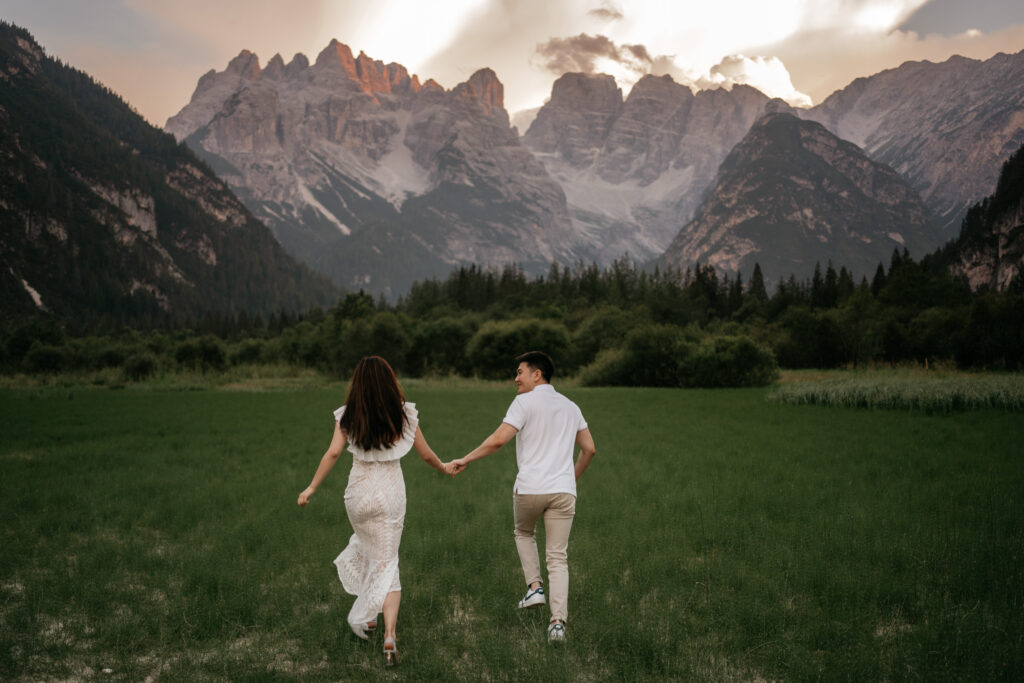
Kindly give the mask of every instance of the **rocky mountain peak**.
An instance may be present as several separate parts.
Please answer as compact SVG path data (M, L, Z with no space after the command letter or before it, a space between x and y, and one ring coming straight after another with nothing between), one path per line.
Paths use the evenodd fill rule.
M540 110L524 137L524 142L531 148L541 152L559 153L564 160L577 168L591 164L602 146L610 128L621 112L623 105L622 92L610 75L602 74L566 73L554 82L549 102Z
M258 56L247 49L243 49L235 58L230 61L226 70L229 73L234 74L243 79L248 80L254 80L260 76L261 72Z
M409 76L407 69L402 65L395 63L385 65L382 61L373 59L362 51L354 58L350 47L333 38L328 45L318 56L315 63L315 68L327 71L340 71L361 90L369 95L415 92L420 89L418 78Z
M392 79L388 69L381 60L374 60L361 51L355 61L356 76L364 91L370 93L390 93L392 89ZM405 71L403 66L402 71Z
M627 100L643 97L652 97L660 99L676 98L687 95L693 95L692 90L688 87L677 83L668 75L656 76L648 74L642 77L632 88Z
M0 67L0 79L7 80L4 76L16 76L24 72L34 74L38 72L40 64L45 57L45 53L26 30L12 26L6 47L9 51L10 59L4 59Z
M288 63L285 69L286 76L289 78L295 78L301 73L309 68L309 60L303 53L296 53L291 62Z
M758 119L722 164L710 194L700 206L694 220L680 231L665 253L667 262L683 269L698 263L712 264L722 271L750 273L758 262L767 278L809 276L816 263L841 256L840 261L855 273L868 274L896 248L923 254L937 243L927 228L931 216L917 194L893 169L869 159L856 145L838 138L821 125L788 113L767 113Z
M479 104L485 116L490 117L499 112L505 113L503 102L503 86L494 71L489 68L482 68L477 71L465 82L458 84L451 93L456 100L472 101Z
M268 79L277 80L285 76L285 65L280 53L276 53L271 59L263 70L261 76Z
M553 84L550 102L553 106L584 107L589 110L617 113L621 108L623 99L621 90L609 74L565 73Z
M336 39L332 39L326 47L319 53L315 62L315 67L323 69L330 68L340 68L354 80L358 80L356 73L355 60L349 47Z

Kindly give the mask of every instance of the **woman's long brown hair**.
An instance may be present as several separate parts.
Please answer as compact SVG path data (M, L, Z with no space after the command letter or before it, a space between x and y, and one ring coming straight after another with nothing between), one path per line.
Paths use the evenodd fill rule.
M339 422L340 427L350 441L364 451L388 448L401 438L407 422L404 406L404 395L391 366L380 356L368 356L361 359L354 370L346 401L346 408Z

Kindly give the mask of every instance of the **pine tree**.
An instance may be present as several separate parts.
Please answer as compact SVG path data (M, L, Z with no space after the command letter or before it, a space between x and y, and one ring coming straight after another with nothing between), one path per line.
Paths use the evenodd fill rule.
M877 298L885 286L887 281L887 277L883 265L879 263L870 287L873 296Z
M755 300L763 303L767 301L768 297L761 268L759 263L755 263L754 270L749 284L748 293Z

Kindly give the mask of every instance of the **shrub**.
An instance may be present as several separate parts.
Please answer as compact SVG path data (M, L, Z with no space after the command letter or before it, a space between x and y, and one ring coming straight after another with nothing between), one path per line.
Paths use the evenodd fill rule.
M912 352L917 359L952 359L955 355L958 339L966 325L966 309L947 309L935 307L921 312L907 325L910 332Z
M105 368L122 366L126 359L126 352L124 348L120 346L108 346L99 351L95 359L99 368Z
M446 317L425 322L418 327L413 337L407 359L408 371L417 375L433 373L446 374L454 373L468 375L473 372L467 358L467 347L477 328L476 324L470 319Z
M615 386L628 385L624 378L628 377L625 369L627 352L623 347L614 349L607 349L599 352L594 361L582 369L579 378L582 385L587 386Z
M211 335L205 335L199 338L187 340L179 344L175 352L175 359L182 367L204 372L209 371L221 371L225 369L227 360L227 354L224 343L219 339Z
M683 360L679 372L682 386L707 387L743 387L768 385L778 377L778 369L774 354L767 348L757 344L745 336L720 336L707 338Z
M232 347L228 353L229 363L233 366L243 364L255 364L260 362L265 344L264 340L258 339L246 339L239 342Z
M66 347L40 343L36 340L24 356L23 364L26 371L33 374L56 373L66 369L69 364L69 352Z
M654 325L636 329L627 336L623 348L601 352L593 363L581 372L581 382L587 386L604 385L670 387L726 387L761 386L773 382L778 372L774 356L770 350L743 336L724 336L708 337L698 342L689 341L683 330L674 326Z
M381 356L397 370L404 370L406 358L410 345L409 336L398 317L389 311L368 317L362 317L351 321L347 321L340 335L340 340L335 347L327 351L327 364L331 371L341 377L348 375L362 357L372 355Z
M585 365L595 359L598 353L604 350L619 347L630 330L636 326L636 316L614 307L605 307L596 312L582 323L572 335L572 351L576 365Z
M20 361L25 358L30 349L37 343L44 346L55 347L63 345L66 336L54 320L44 320L32 319L14 329L7 341L7 350L11 360Z
M804 307L792 307L781 317L780 324L785 333L777 341L774 351L780 365L789 368L827 368L836 367L842 363L842 351L844 343L839 327L831 317L819 314Z
M153 375L157 369L158 363L156 356L148 352L141 352L130 356L124 361L123 369L126 379L136 382L144 380Z
M552 321L533 319L519 319L508 321L492 321L484 324L469 341L467 355L471 368L478 376L488 378L502 378L512 376L515 368L515 357L527 351L538 350L546 352L555 361L556 373L572 370L572 362L568 360L569 334L564 325Z
M681 328L665 325L647 325L631 332L627 335L622 349L601 352L593 364L584 370L580 379L587 385L647 386L681 387L679 371L680 365L692 351L692 346L685 341Z

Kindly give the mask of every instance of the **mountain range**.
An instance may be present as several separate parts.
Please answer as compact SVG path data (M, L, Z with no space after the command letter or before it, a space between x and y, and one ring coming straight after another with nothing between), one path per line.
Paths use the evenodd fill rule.
M402 66L375 61L362 54L354 58L348 47L334 41L311 64L300 54L287 64L277 55L262 69L255 55L244 51L222 72L203 75L191 101L165 128L207 160L290 251L343 286L393 294L403 292L415 280L446 273L456 264L518 262L531 271L576 258L583 241L571 224L562 190L520 140L503 105L503 87L492 70L482 69L448 92L430 80L422 84Z
M277 54L262 69L256 56L245 50L222 71L203 75L190 102L165 127L204 158L292 253L341 285L394 295L415 279L446 274L454 265L520 263L528 273L545 273L551 262L593 261L604 265L625 254L641 262L656 259L685 263L680 254L700 252L703 260L727 269L738 265L726 234L719 250L699 237L694 218L703 215L702 231L718 213L701 209L719 180L721 164L742 141L750 148L749 131L765 114L785 112L822 125L832 136L860 147L866 160L893 168L924 207L923 222L896 229L918 256L954 237L967 207L991 190L1003 161L1024 142L1024 52L979 61L956 57L940 64L913 62L854 82L813 108L799 111L748 86L695 92L666 76L642 78L625 98L610 75L565 74L554 83L551 95L525 132L511 127L497 75L485 68L451 90L409 74L402 65L379 62L334 41L311 63L300 54L287 64ZM862 229L838 229L829 240L814 240L783 267L835 260L856 252L857 268L888 259L896 239L865 240ZM851 204L826 219L837 226L854 212L861 221L888 210L869 192L857 210ZM745 240L770 241L778 234L748 232Z
M797 110L746 86L695 93L665 77L645 76L624 96L610 75L564 74L522 136L504 109L502 83L486 68L450 90L332 42L312 64L300 54L287 64L277 55L264 67L245 50L222 71L203 75L189 104L160 131L146 123L128 104L81 72L47 56L26 30L0 23L0 311L6 319L40 310L68 319L134 323L215 313L298 310L335 301L340 286L398 297L416 280L445 276L457 264L497 265L516 261L529 274L545 274L553 263L610 262L622 256L685 268L708 263L725 272L749 272L759 262L766 279L808 274L821 261L867 274L899 247L919 256L948 240L955 217L967 211L959 239L942 251L944 262L976 286L1005 287L1021 260L1019 186L1000 180L996 197L965 211L995 187L1004 161L1024 143L1024 52L979 62L955 57L941 64L913 63L857 81L810 110Z
M288 256L269 232L205 164L168 134L149 125L122 100L83 73L49 57L26 30L0 22L0 313L5 321L40 311L83 324L151 323L163 319L190 321L208 313L299 311L337 300L337 287Z

